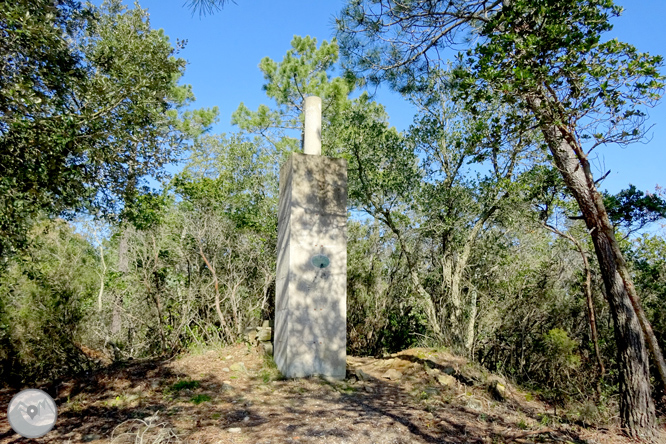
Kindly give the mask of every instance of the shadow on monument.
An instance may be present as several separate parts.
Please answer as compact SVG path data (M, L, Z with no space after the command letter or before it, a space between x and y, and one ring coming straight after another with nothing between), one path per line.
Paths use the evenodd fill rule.
M280 173L280 196L276 285L275 338L275 361L282 372L289 377L300 377L320 374L343 379L345 374L346 340L346 303L347 243L346 234L347 208L347 177L345 160L293 153L283 166Z

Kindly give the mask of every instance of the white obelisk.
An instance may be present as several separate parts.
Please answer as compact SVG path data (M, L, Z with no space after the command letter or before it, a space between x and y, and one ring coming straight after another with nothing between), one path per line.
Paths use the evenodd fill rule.
M288 378L320 375L342 379L346 372L346 297L347 237L346 232L347 210L347 165L345 159L335 159L321 156L321 99L317 97L306 97L303 109L305 117L303 140L304 154L293 153L280 170L280 190L274 345L274 358L279 370Z

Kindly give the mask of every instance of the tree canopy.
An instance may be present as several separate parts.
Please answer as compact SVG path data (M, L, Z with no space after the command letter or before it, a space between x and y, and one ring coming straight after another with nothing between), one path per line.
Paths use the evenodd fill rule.
M101 7L83 6L74 1L40 0L36 2L2 3L3 63L0 127L0 192L2 203L0 213L1 255L20 244L31 221L40 214L53 215L86 211L92 214L119 215L145 186L145 177L161 178L163 165L178 158L188 139L195 137L211 124L217 113L217 109L182 111L193 99L191 88L177 84L184 71L185 61L176 57L181 41L174 48L162 31L151 29L146 10L138 8L128 10L117 0L106 1Z
M408 92L417 87L420 79L429 76L435 69L445 69L447 62L440 51L463 44L467 46L457 57L450 86L453 93L471 113L479 115L479 104L496 102L507 106L511 117L501 126L516 136L537 127L550 153L551 158L581 210L596 250L616 328L622 379L621 416L624 426L636 437L653 434L654 406L651 397L645 337L648 342L662 379L666 384L666 364L641 306L590 167L588 156L592 150L609 143L630 144L644 136L645 107L652 105L661 97L664 78L659 70L663 61L661 57L640 53L631 45L613 40L602 42L602 34L611 29L610 18L622 12L611 0L586 0L422 1L402 3L380 0L350 0L337 21L344 60L352 71L375 82L386 81L399 91Z

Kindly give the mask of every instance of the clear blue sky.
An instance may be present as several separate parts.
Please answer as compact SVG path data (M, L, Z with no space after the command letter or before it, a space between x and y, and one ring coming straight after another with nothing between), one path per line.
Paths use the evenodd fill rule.
M140 5L150 11L152 28L163 28L174 43L176 38L188 40L187 47L180 53L189 63L183 81L192 85L197 98L196 107L220 106L220 123L214 128L214 132L231 132L235 130L230 123L231 114L242 100L252 110L262 103L269 104L262 91L263 77L257 66L265 55L280 61L288 49L293 35L311 35L320 40L330 40L334 33L334 17L344 5L344 0L237 0L235 4L229 3L220 11L210 16L200 17L184 7L184 0L141 0ZM610 168L611 173L601 187L616 192L632 183L642 190L652 191L657 184L666 186L666 99L650 112L650 143L633 145L627 148L605 147L598 150L596 177ZM666 0L617 1L625 8L624 14L614 21L615 28L605 36L634 44L640 51L666 55L666 29L663 21L666 16ZM412 121L414 110L401 97L386 90L380 90L376 99L387 107L391 123L399 129L405 129ZM133 2L124 0L129 6Z

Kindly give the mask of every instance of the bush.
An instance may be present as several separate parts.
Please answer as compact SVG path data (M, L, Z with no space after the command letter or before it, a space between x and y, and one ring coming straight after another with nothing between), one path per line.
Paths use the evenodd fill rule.
M3 380L25 383L43 379L51 380L65 373L72 374L91 369L93 364L79 347L86 332L82 327L85 319L90 314L99 280L95 273L97 259L94 249L63 220L39 222L30 234L31 245L22 256L13 258L0 278L0 300L4 301L0 311L0 341L8 345L1 353Z

